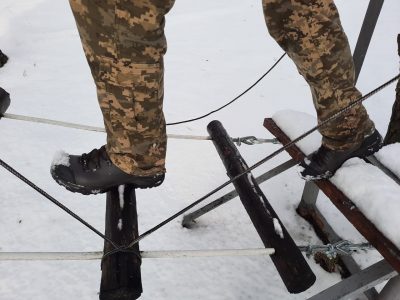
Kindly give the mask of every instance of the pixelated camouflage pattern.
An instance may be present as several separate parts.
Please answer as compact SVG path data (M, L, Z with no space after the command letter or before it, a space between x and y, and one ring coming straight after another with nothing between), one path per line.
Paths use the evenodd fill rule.
M264 15L270 34L288 54L297 66L299 73L303 76L310 86L319 121L322 121L361 96L360 92L355 87L355 74L353 61L347 38L342 28L337 9L332 0L263 0ZM332 149L349 149L360 144L364 136L370 134L374 129L374 125L363 106L359 105L341 117L323 127L320 131L323 136L323 144Z
M86 56L97 87L99 103L102 111L107 132L107 151L114 163L127 173L138 175L147 175L165 171L166 136L164 115L162 111L163 93L163 56L166 51L166 42L164 34L165 15L173 6L175 0L69 0L74 14ZM310 85L319 121L323 120L361 95L355 86L353 61L346 36L342 29L337 10L332 0L262 0L266 22L270 33L294 61L300 73ZM364 136L373 130L374 126L367 114L364 107L361 105L354 108L345 115L320 130L323 136L323 142L327 147L335 149L346 149L359 144Z
M165 160L167 139L163 111L163 56L167 49L164 33L165 15L173 6L175 0L69 0L74 15L87 59L96 84L99 103L103 114L107 135L107 151L113 163L129 174L144 176L165 172Z

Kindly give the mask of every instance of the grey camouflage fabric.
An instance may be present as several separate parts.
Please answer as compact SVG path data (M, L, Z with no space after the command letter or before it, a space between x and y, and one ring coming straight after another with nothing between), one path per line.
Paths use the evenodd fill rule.
M165 16L174 4L174 0L69 0L77 25L87 59L97 88L98 100L103 114L107 135L107 151L113 163L127 173L142 176L165 172L165 160L167 139L163 111L163 58L167 48L164 34ZM332 0L263 0L265 19L270 33L294 61L300 73L310 85L319 120L323 120L361 95L354 85L354 67L347 39L341 26L337 10ZM345 149L360 143L364 135L372 131L375 127L361 104L341 118L321 130L324 145L334 149Z

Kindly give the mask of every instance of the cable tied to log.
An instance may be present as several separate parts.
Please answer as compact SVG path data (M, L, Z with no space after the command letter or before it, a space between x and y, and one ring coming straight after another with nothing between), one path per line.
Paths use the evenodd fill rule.
M139 258L177 258L200 257L211 257L258 256L271 255L275 254L275 249L271 248L243 249L189 250L139 251L141 252L125 251L135 255ZM89 260L102 258L102 252L96 252L0 252L0 261L11 260L36 260L40 261L51 260ZM308 258L319 253L323 253L328 259L334 259L339 255L343 255L350 256L355 253L362 251L366 252L374 249L372 245L368 243L353 243L347 240L343 240L333 244L321 245L310 245L298 246L299 250L305 253Z
M101 127L92 126L74 123L66 122L55 120L14 114L5 113L2 117L6 119L16 120L50 125L87 131L96 132L100 132L104 133L105 129ZM266 139L258 138L254 136L247 136L243 137L231 138L240 147L242 143L248 145L254 145L258 144L271 143L275 144L280 143L275 139ZM210 136L185 135L179 134L168 134L168 138L173 139L191 140L208 141L212 140Z

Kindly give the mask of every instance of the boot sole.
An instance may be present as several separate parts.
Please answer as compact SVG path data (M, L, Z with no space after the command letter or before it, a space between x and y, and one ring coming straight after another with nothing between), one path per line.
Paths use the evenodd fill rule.
M100 194L108 192L112 189L122 185L131 185L135 187L135 188L144 189L148 189L159 186L163 183L164 179L161 180L151 185L142 184L138 183L127 182L101 189L89 189L86 187L71 183L67 182L67 183L63 181L52 172L51 173L51 174L54 180L60 185L64 187L68 190L74 193L79 193L85 195L93 195Z

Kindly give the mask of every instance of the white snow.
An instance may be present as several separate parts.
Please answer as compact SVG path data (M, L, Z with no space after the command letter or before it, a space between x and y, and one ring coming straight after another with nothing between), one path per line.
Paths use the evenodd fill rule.
M55 167L56 166L61 165L68 166L66 167L70 166L70 161L69 154L61 150L57 151L54 156L51 164L51 168L54 169Z
M119 219L118 224L117 226L120 231L122 230L123 223L122 219Z
M273 222L276 234L282 239L284 239L284 235L282 227L278 219L277 218L273 218Z
M395 244L400 248L400 233L397 228L400 227L400 220L398 216L400 211L400 203L399 199L400 191L400 186L378 169L360 159L351 159L344 164L334 175L331 180L363 213L371 222ZM273 118L274 120L292 140L303 133L313 127L317 122L315 117L301 112L288 111L276 112ZM400 148L400 144L395 144L386 146L376 154L377 158L385 165L389 167L395 174L400 174L400 164L397 158ZM320 146L317 142L321 136L317 131L308 144L302 141L297 144L301 150L309 154ZM296 124L291 120L297 120Z
M121 210L123 210L125 202L124 197L125 185L120 185L118 188L119 196L120 206Z
M400 143L394 143L396 144L387 145L376 154L376 157L387 167L395 174L399 177L400 177L400 161L399 157L400 151Z
M292 140L296 139L307 131L315 127L317 124L316 118L309 114L297 111L289 110L283 110L275 113L272 118L279 127L286 133L288 137ZM296 144L302 152L306 155L308 155L317 150L321 143L321 136L317 130Z
M240 93L264 73L282 55L282 50L269 36L265 27L260 1L226 0L212 1L178 0L167 17L166 26L169 50L165 58L165 116L169 123L204 114L224 104ZM93 82L67 1L41 0L1 0L0 5L0 49L11 58L6 66L0 69L0 86L10 93L12 102L8 112L103 127ZM143 293L141 300L227 300L262 299L303 300L339 281L341 276L326 273L310 259L310 264L318 279L312 288L299 295L289 295L270 259L265 257L233 258L219 258L144 260L142 265ZM3 118L0 122L1 158L21 172L95 227L104 233L105 195L84 196L68 192L53 181L49 173L51 158L58 149L77 154L86 152L105 143L105 134L9 120ZM104 241L0 167L0 229L0 251L100 251ZM171 140L168 145L166 181L157 189L136 191L140 232L144 232L227 180L226 172L211 141ZM289 109L315 115L309 89L290 60L286 57L273 72L255 88L233 105L210 117L193 123L168 128L168 134L207 135L206 126L213 119L220 119L230 135L236 137L253 135L262 138L272 138L262 125L263 119L279 111ZM0 262L0 300L63 300L72 299L97 300L101 276L100 261L67 262ZM263 246L240 201L236 199L198 219L194 229L182 229L179 218L142 241L140 245L143 250L243 249ZM397 41L400 1L386 1L357 86L365 93L398 73ZM294 240L300 245L321 244L309 224L295 213L304 183L292 168L260 186ZM352 49L357 39L368 2L363 0L336 0ZM380 132L385 133L393 105L394 91L394 87L384 90L365 103ZM324 196L320 194L319 207L342 237L357 242L364 240ZM277 149L278 145L264 144L238 148L248 164L252 165ZM283 154L252 172L256 177L289 158L288 154ZM364 268L381 258L374 250L365 255L355 255L357 260ZM209 199L210 201L232 190L231 186ZM318 135L314 144L317 148L320 141ZM300 123L300 119L294 117L291 122Z
M373 224L400 249L400 232L398 229L400 226L400 220L399 216L400 208L400 186L382 172L377 168L364 162L363 160L355 158L348 161L338 170L331 180L340 190L344 192Z

